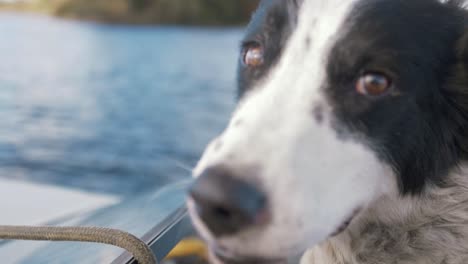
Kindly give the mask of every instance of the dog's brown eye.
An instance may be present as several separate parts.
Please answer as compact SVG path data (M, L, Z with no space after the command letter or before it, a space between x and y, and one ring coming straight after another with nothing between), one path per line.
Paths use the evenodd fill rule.
M250 45L249 45L244 48L243 57L243 62L246 66L251 67L257 67L262 65L264 61L264 52L263 47L257 44L252 44Z
M392 84L390 78L383 74L379 73L366 73L360 77L357 82L356 88L359 93L363 95L373 96L377 96L385 94L386 92L390 90Z

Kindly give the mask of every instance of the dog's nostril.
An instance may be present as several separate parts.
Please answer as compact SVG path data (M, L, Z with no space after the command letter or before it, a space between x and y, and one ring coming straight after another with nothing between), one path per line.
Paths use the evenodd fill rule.
M262 224L266 221L259 222L263 215L266 215L266 197L254 185L238 179L230 171L220 167L214 167L205 171L195 182L190 191L190 195L195 203L199 217L216 236L228 235L236 233L254 225Z
M220 218L227 219L231 218L231 212L227 209L220 207L216 207L214 210L215 215L219 216Z

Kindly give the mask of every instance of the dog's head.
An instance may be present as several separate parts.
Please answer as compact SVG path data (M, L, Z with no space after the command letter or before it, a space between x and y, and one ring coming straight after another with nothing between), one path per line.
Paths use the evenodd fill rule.
M236 260L240 263L270 263L298 254L343 230L356 213L363 211L384 196L417 195L429 184L439 184L467 153L466 134L468 114L468 87L465 75L465 11L457 3L428 0L264 0L250 24L242 46L239 69L239 104L227 129L209 146L194 172L197 180L191 191L189 206L195 225L219 257L227 262Z

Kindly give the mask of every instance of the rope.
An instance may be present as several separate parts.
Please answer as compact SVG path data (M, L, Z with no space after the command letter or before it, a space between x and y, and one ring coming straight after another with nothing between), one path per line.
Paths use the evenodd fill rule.
M16 226L0 226L0 239L9 240L51 241L85 242L105 244L119 247L124 249L133 255L139 264L157 264L156 258L150 248L141 240L133 235L123 231L113 229L93 227L38 227Z

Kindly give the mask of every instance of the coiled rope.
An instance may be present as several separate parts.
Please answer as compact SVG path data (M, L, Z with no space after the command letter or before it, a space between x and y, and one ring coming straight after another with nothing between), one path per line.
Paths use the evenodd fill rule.
M141 240L132 234L119 230L106 228L90 227L41 227L19 226L0 226L0 239L9 240L49 241L58 241L99 243L119 247L126 250L133 255L139 264L157 264L156 258L151 249Z

